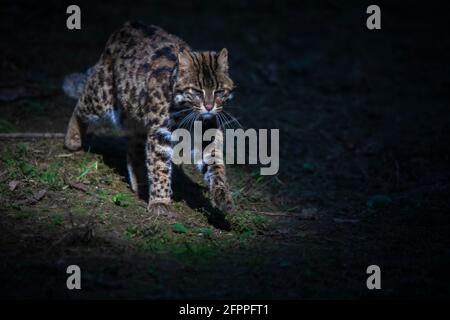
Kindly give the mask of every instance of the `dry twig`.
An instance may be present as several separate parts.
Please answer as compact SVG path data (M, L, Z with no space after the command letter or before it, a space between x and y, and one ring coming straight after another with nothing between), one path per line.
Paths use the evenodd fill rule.
M0 133L0 139L4 140L13 139L62 139L66 136L65 135L64 133L39 133L23 132L20 132L16 133Z

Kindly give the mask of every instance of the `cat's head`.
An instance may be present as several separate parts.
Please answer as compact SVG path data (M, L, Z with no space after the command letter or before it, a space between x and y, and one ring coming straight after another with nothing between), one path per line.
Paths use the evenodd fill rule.
M229 76L228 53L227 49L223 49L218 53L211 51L201 52L185 51L178 53L178 74L177 81L175 85L175 103L189 106L196 112L206 117L221 112L226 101L232 97L232 91L234 86L233 82Z

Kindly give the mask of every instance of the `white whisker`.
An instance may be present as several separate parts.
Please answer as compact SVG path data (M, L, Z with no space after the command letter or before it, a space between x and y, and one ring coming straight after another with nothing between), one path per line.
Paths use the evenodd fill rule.
M243 127L239 121L233 116L225 111L223 111L224 116L225 116L229 119L228 122L231 123L235 123L240 127L238 128L243 128Z

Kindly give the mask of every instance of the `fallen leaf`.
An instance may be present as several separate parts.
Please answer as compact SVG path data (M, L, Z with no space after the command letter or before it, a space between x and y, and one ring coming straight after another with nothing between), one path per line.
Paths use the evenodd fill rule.
M69 182L68 185L74 189L82 191L87 193L89 191L87 185L84 184L80 182L76 183Z
M33 193L33 197L36 202L41 200L45 195L47 191L46 189L43 189Z

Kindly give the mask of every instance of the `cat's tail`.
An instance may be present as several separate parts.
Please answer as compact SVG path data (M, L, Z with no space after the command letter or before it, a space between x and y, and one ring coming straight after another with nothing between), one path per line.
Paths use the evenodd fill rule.
M83 73L73 73L66 76L64 78L62 87L65 94L72 98L77 99L79 98L83 91L87 80L89 77L94 71L94 67L92 67L88 69Z

